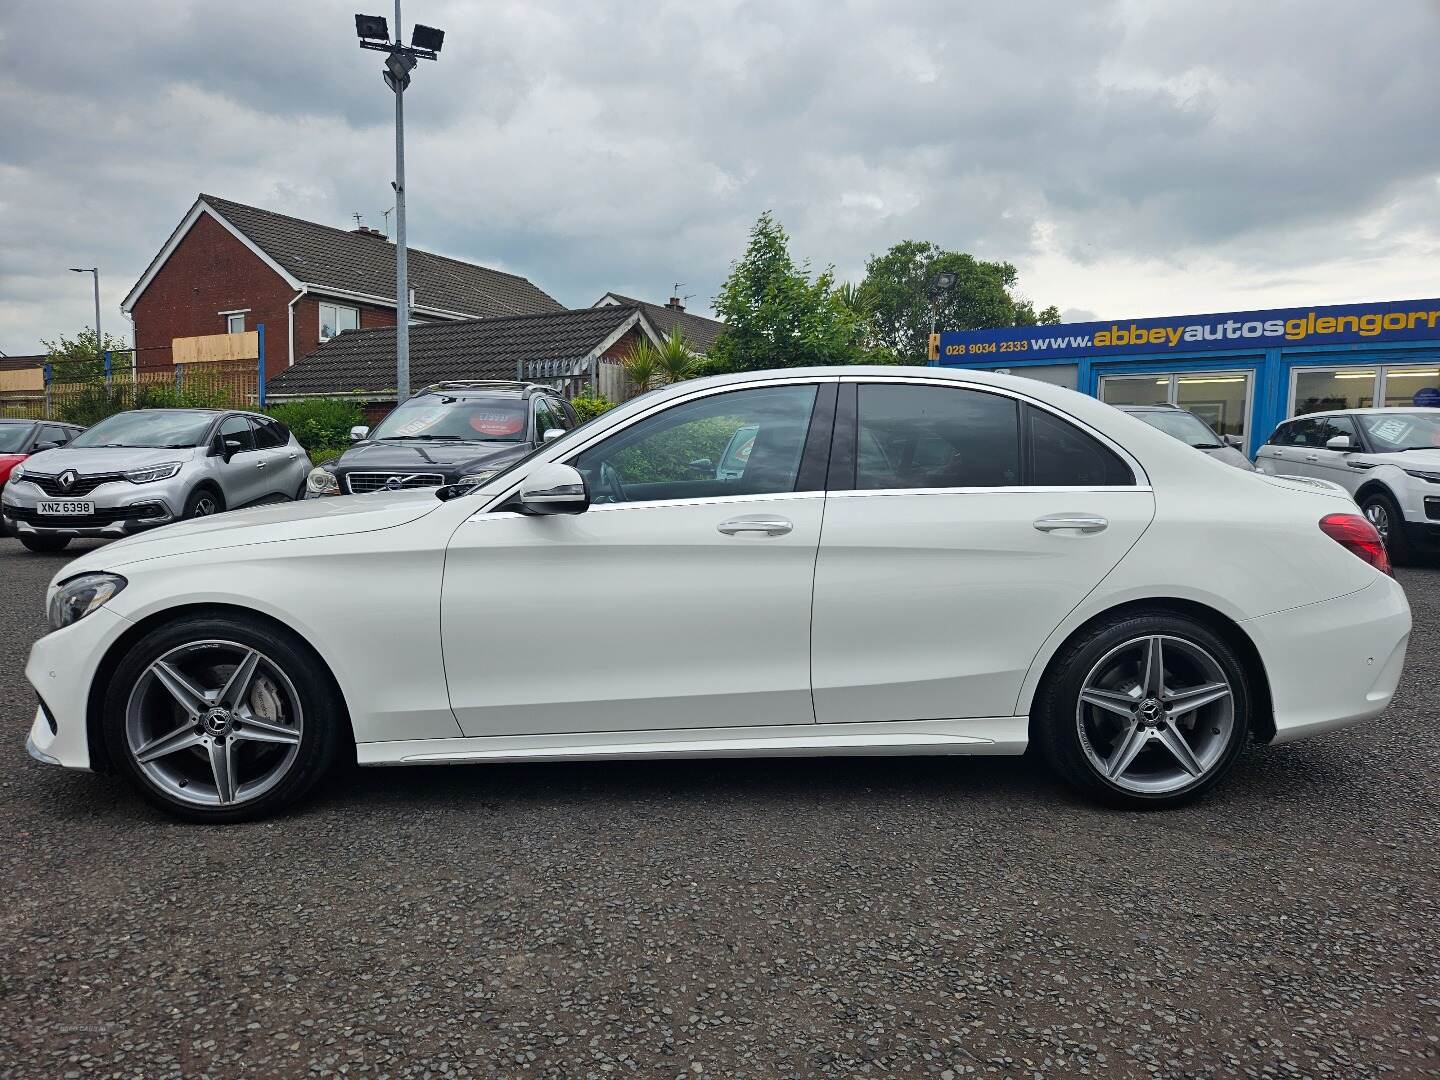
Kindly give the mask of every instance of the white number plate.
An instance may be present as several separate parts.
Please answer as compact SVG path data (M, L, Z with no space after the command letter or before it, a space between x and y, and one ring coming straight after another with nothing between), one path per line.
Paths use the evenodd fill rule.
M38 511L41 515L52 516L92 516L95 512L95 504L91 501L64 500L66 501L41 501L38 506Z

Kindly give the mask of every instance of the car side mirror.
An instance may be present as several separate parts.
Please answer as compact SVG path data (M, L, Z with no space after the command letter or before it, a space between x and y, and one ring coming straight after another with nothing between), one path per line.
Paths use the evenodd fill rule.
M1329 438L1325 445L1327 450L1342 452L1350 452L1353 448L1350 436L1342 434Z
M62 441L46 441L35 444L34 452L38 453L43 451L61 448L67 444Z
M559 463L548 463L535 468L521 485L517 498L522 512L535 515L576 514L584 512L590 506L590 495L584 477L573 467Z
M1243 440L1241 436L1232 434L1222 435L1222 441L1230 447L1238 449L1243 447Z
M351 441L360 441L366 439L370 431L369 427L365 425L356 425L351 428L349 435Z
M237 439L224 439L222 443L222 456L227 463L230 461L233 456L241 451L243 447L241 441Z
M565 429L551 428L544 431L542 439L543 443L548 444L562 437L565 433Z
M704 477L713 477L715 474L715 467L713 461L709 458L702 458L692 460L687 463L687 469L694 475Z

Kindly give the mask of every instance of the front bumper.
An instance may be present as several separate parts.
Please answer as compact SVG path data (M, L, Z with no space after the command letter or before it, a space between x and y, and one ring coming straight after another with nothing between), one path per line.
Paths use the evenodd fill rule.
M24 672L45 705L37 708L26 748L37 760L85 771L91 768L87 720L90 690L102 660L113 644L135 624L104 607L66 628L49 633L34 643Z
M1412 617L1403 589L1393 578L1377 574L1377 580L1363 589L1329 600L1254 618L1242 624L1260 653L1269 679L1276 731L1274 743L1285 743L1373 718L1389 705L1402 674Z
M95 514L83 517L42 515L38 506L49 498L34 485L15 484L6 486L0 508L0 522L6 531L16 536L32 535L61 537L118 538L173 522L180 516L173 501L165 491L145 486L125 485L118 493L99 488L84 498L95 505Z

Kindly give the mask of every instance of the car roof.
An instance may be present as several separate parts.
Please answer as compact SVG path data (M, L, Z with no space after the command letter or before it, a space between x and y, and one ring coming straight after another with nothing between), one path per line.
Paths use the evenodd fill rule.
M1151 411L1174 412L1187 412L1178 406L1167 403L1153 403L1145 405L1123 404L1114 406L1122 411L1129 412L1147 412Z
M1418 412L1434 413L1440 417L1440 408L1421 406L1404 406L1400 407L1376 407L1341 409L1319 411L1288 418L1282 422L1286 423L1297 420L1310 419L1317 417L1356 414L1373 414L1377 415L1392 414L1406 414Z

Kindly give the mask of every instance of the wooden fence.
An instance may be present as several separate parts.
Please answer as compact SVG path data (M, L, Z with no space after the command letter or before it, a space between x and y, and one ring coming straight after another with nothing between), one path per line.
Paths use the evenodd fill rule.
M259 365L249 359L237 361L221 360L133 370L127 365L114 364L108 378L101 370L73 373L80 377L60 378L50 368L43 369L38 388L33 378L26 385L0 389L0 418L54 419L87 426L114 412L135 408L172 407L255 408L260 404Z

